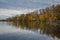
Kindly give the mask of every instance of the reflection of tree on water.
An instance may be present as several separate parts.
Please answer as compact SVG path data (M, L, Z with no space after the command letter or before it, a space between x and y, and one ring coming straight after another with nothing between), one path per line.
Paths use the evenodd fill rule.
M36 22L36 21L24 22L20 21L22 22L12 23L12 25L14 25L23 29L25 28L26 29L39 32L42 34L46 34L51 36L54 37L60 38L60 25L59 25L55 22L53 22L48 24L45 22ZM39 31L39 29L40 29L40 30Z

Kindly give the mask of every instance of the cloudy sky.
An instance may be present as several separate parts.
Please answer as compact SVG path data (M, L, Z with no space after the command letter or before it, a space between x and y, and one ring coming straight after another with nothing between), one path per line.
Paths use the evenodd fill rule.
M18 14L20 14L32 11L38 9L48 7L54 4L60 4L60 0L0 0L0 19L5 18Z

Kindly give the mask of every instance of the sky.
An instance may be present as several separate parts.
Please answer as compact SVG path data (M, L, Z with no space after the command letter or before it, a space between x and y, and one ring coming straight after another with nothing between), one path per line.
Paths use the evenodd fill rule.
M8 18L9 17L13 16L17 14L19 14L19 15L24 13L25 15L28 11L29 12L39 9L48 7L54 4L60 4L60 0L0 0L0 19Z

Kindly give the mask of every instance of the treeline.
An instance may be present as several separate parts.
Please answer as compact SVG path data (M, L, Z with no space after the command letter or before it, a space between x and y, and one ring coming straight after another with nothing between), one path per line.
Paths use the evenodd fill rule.
M7 21L11 21L15 22L19 21L17 22L26 22L33 21L40 22L38 21L43 22L50 21L48 22L52 22L55 21L60 20L60 5L58 3L57 5L53 5L44 9L42 9L32 12L25 14L21 14L19 17L18 15L7 19Z
M44 9L37 10L33 12L27 13L27 14L22 14L19 16L17 14L16 16L7 19L8 22L12 22L11 24L14 25L15 27L18 27L23 29L29 29L29 30L33 30L36 31L37 30L38 31L38 30L40 31L40 33L47 34L47 35L51 35L52 37L57 37L57 38L60 38L59 34L60 35L60 31L59 31L60 29L59 28L60 28L60 5L59 4L58 5L53 5ZM40 30L39 29L40 29Z

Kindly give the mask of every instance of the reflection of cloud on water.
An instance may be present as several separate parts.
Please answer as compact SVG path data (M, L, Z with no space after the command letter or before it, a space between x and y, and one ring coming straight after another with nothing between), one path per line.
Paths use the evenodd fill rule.
M0 22L0 40L9 40L7 39L12 40L53 40L53 38L44 34L39 34L29 30L25 30L24 28L24 30L20 28L16 28L11 25L7 25L7 23L3 22L4 23Z
M18 40L16 39L21 40L34 40L32 39L36 40L40 40L39 39L44 40L48 38L48 39L50 38L45 35L41 35L28 30L27 32L27 30L17 29L10 26L6 26L8 27L0 27L0 40L9 40L7 39L11 40L9 39L14 40ZM43 39L43 38L44 38L45 39Z
M5 22L5 24L1 22L0 23L0 40L9 40L7 39L12 40L41 40L39 39L43 40L47 40L50 39L48 36L39 34L36 33L28 30L24 30L20 28L16 28L11 26L12 25L7 25ZM3 24L3 25L2 26L2 24ZM52 40L52 39L51 38L51 40Z
M8 29L6 28L6 30L5 31L8 31L3 33L2 35L0 35L0 38L1 40L8 40L9 39L9 40L54 40L52 38L45 35L41 35L30 31L26 31L26 30L20 30L20 32L18 32L19 30L14 30L14 29L11 29L11 27L9 28ZM13 30L12 32L11 30ZM9 34L8 32L10 32ZM6 34L5 34L6 33ZM8 34L7 33L8 33Z
M15 29L11 27L3 27L5 28L1 27L0 30L0 34L10 33L18 31L18 30Z
M26 34L29 33L35 33L33 32L28 30L24 30L20 28L16 28L11 26L6 25L4 26L0 26L0 34L2 34L13 33L17 32L26 33Z
M9 40L7 39L12 40L52 40L54 39L47 37L49 36L42 36L44 35L40 36L39 34L31 34L33 33L29 34L27 34L23 33L25 34L19 33L15 33L13 34L14 33L10 34L0 35L0 39L3 40Z

